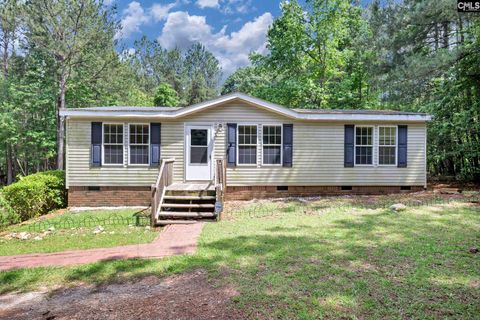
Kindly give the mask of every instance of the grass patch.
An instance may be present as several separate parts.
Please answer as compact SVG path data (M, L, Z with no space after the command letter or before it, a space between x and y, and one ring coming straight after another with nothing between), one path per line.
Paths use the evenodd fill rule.
M386 209L371 209L337 206L330 200L331 210L323 208L324 203L285 202L286 209L280 210L269 202L274 215L263 214L255 217L242 211L238 214L226 213L223 221L206 225L201 237L199 249L195 255L168 258L160 260L129 260L102 262L77 267L24 269L0 273L0 291L29 290L42 286L71 285L82 283L98 284L148 275L160 276L202 268L206 269L218 284L230 284L240 292L233 302L252 318L314 319L321 318L449 318L475 319L480 313L480 255L469 253L469 247L480 246L480 208L476 204L453 203L444 205L410 208L400 213L393 213ZM321 210L314 209L319 205L323 206Z
M113 211L111 210L104 210L80 212L77 213L65 212L58 214L54 213L50 215L18 225L8 227L0 236L0 255L4 256L28 253L37 253L56 252L75 249L105 248L124 245L150 242L157 236L158 232L144 227L136 227L128 224L120 225L111 225L103 226L104 230L99 233L93 233L98 225L96 221L114 216L119 219L130 218L139 210L127 209ZM31 236L26 240L22 240L11 236L22 232L26 232ZM37 228L32 228L32 223L39 223L39 221L46 222ZM49 230L48 225L56 223L56 228ZM87 225L86 227L74 227L72 226ZM58 223L63 221L67 223Z

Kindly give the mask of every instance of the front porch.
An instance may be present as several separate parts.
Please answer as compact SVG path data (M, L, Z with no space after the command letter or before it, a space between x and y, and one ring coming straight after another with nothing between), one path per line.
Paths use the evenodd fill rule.
M173 166L174 159L163 159L156 183L152 185L151 220L152 226L175 224L191 224L200 221L215 221L219 219L223 206L226 183L226 173L225 162L222 158L215 161L214 181L208 182L194 182L172 183Z

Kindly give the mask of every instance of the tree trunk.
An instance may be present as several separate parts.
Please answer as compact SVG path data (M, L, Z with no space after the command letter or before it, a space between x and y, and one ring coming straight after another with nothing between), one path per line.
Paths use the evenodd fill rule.
M66 75L63 69L60 78L60 94L57 101L57 108L56 112L57 122L57 169L64 170L64 156L65 128L64 117L60 117L60 110L65 110L65 102L66 80Z
M6 146L7 170L7 185L11 184L14 180L14 164L11 146L8 143Z
M449 46L449 24L448 22L444 22L443 25L443 37L442 42L443 48L448 48Z
M8 44L7 39L4 39L4 44L3 61L3 71L5 78L7 78L8 72Z

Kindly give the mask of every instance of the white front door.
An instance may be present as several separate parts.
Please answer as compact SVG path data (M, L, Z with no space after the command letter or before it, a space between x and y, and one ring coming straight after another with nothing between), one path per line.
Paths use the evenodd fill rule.
M186 176L185 180L194 181L212 181L212 167L211 165L212 161L211 157L213 141L212 136L212 127L205 125L186 125L185 138L186 151L185 155L186 171Z

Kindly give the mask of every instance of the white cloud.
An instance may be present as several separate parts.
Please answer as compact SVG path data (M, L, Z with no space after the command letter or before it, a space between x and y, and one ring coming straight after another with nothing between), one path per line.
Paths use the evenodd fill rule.
M162 4L154 3L149 9L145 10L139 2L135 1L130 2L127 8L123 10L122 15L121 24L122 30L115 36L118 38L127 38L134 33L140 32L140 26L153 22L157 22L166 19L170 10L179 4L179 0L176 1L168 4Z
M178 47L182 49L185 49L195 42L201 42L207 46L207 42L211 42L211 38L216 36L212 32L211 26L207 24L205 16L190 16L187 12L177 11L169 14L161 33L160 37L158 39L164 47L169 48Z
M221 11L225 14L237 14L235 13L243 14L247 13L251 11L255 11L256 9L252 4L252 0L224 0L225 3L222 7Z
M157 3L152 6L150 10L152 18L157 22L166 19L168 15L169 11L177 5L177 1L173 3L167 4L166 5L158 4Z
M231 74L235 69L249 64L248 55L252 52L257 52L264 53L266 49L265 43L267 30L273 21L273 16L268 12L246 23L240 30L227 34L225 25L220 32L215 33L212 28L207 22L205 16L199 16L189 15L188 12L177 11L169 13L161 34L158 39L162 46L169 48L179 47L181 49L185 49L195 42L200 42L219 59L225 75Z
M140 31L140 26L150 21L150 19L143 8L139 2L134 1L129 3L128 7L123 11L123 17L121 23L122 29L118 37L123 38L127 38L133 33Z
M197 0L196 4L201 8L218 8L219 6L219 0Z

